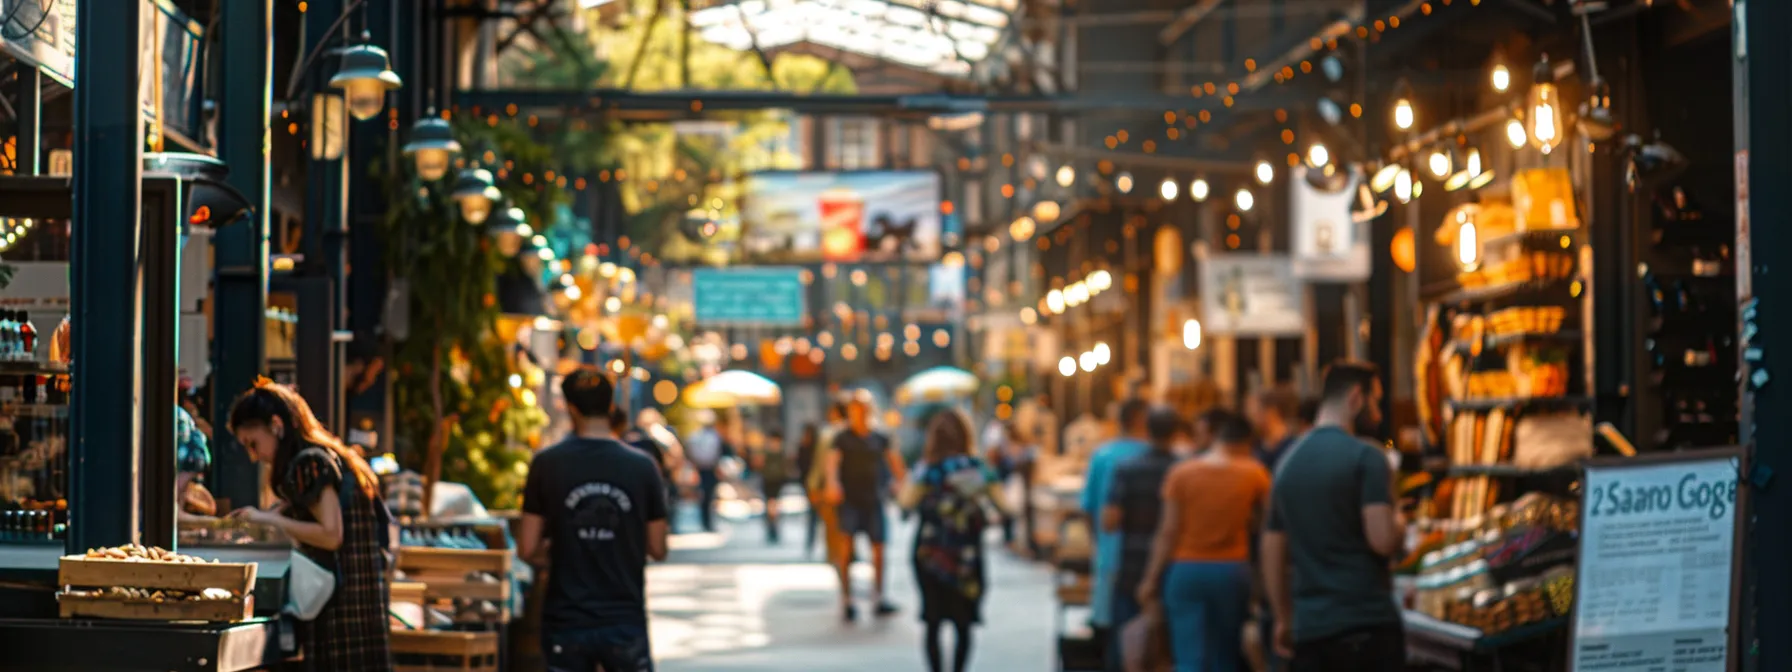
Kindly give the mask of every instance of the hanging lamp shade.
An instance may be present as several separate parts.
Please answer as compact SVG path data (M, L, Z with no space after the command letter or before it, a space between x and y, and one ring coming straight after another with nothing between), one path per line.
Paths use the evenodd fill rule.
M501 195L494 182L492 174L484 168L471 167L461 171L456 180L451 196L458 203L463 219L470 224L477 225L484 223L491 213L494 205Z
M328 82L330 86L344 91L349 114L359 120L367 120L377 116L384 107L386 92L402 87L402 79L390 69L388 54L384 49L370 44L360 44L345 48L340 54L341 64L339 71Z
M447 174L453 156L461 151L461 146L456 139L448 122L437 117L429 116L418 120L412 127L410 141L403 146L403 154L412 158L419 178L428 181L439 180Z

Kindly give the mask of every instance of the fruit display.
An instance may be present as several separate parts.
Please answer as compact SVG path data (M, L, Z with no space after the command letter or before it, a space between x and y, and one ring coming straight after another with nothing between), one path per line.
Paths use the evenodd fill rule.
M208 563L208 561L194 556L181 554L157 547L148 547L133 543L128 545L99 549L90 549L81 557L94 560L115 560L133 562ZM209 563L216 564L218 560L212 559Z

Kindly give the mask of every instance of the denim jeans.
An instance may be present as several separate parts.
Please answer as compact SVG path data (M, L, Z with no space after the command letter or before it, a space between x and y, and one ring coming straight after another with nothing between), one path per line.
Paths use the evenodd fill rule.
M1166 573L1163 590L1163 602L1172 642L1172 651L1176 672L1234 672L1243 668L1242 635L1247 620L1251 586L1250 568L1247 562L1185 562L1174 563Z
M600 669L606 672L654 672L648 630L644 626L624 625L586 629L564 630L543 630L543 654L548 672L593 672Z

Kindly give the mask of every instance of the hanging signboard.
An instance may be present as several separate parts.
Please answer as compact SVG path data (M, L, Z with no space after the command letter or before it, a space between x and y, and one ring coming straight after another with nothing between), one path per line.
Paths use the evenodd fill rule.
M1303 166L1295 168L1290 183L1290 218L1295 276L1303 279L1333 282L1354 282L1366 280L1371 273L1371 258L1366 225L1352 221L1352 204L1359 178L1353 171L1339 191L1331 192L1319 189L1305 179L1307 169Z
M170 0L144 0L140 29L141 86L140 94L147 120L160 121L170 130L192 137L198 137L197 75L203 27L180 12ZM68 88L75 86L76 34L76 2L72 0L0 0L0 17L5 17L4 30L0 30L0 50L35 67Z
M1200 289L1204 331L1210 334L1262 336L1295 335L1305 333L1306 323L1303 308L1303 282L1295 276L1290 256L1279 254L1209 254L1199 261L1202 275Z
M758 267L752 268L699 269L692 272L692 286L695 322L705 325L783 326L801 326L805 315L805 287L801 280L802 269L787 267Z
M1569 653L1572 672L1640 672L1658 670L1681 672L1727 672L1735 669L1740 657L1734 649L1740 530L1739 501L1740 449L1724 449L1595 462L1586 467L1573 618L1573 637Z

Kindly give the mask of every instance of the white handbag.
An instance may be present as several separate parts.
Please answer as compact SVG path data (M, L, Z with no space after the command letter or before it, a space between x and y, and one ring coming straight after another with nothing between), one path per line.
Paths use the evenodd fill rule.
M337 584L335 573L314 561L303 553L296 550L291 554L292 560L288 574L287 590L288 598L284 611L303 621L312 621L321 613L332 597Z

